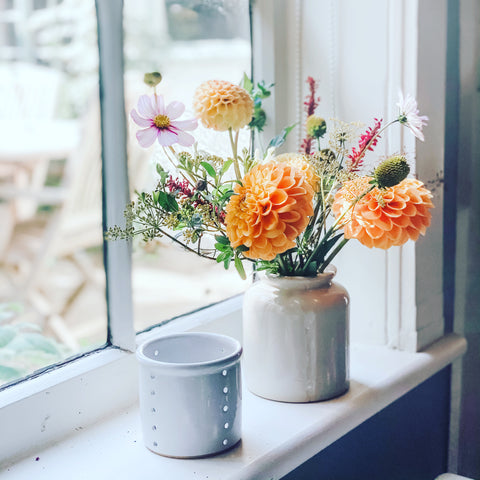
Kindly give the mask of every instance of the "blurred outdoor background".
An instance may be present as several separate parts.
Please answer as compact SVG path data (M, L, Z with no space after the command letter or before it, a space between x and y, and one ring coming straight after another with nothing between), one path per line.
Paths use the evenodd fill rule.
M98 81L99 64L95 0L0 0L0 251L0 383L8 382L62 359L105 343L107 327L102 239L101 166L101 138ZM215 78L239 82L244 73L251 74L248 0L124 0L125 109L128 115L140 94L151 93L143 83L144 72L160 71L164 79L157 89L167 101L180 100L187 105L186 119L191 115L191 102L194 90L202 81ZM236 272L186 253L164 240L146 246L134 241L133 293L135 325L137 330L241 292L248 286ZM155 162L164 162L159 148L141 149L135 141L135 126L129 118L127 143L131 193L155 185ZM220 154L229 153L228 137L199 128L194 133L201 147Z

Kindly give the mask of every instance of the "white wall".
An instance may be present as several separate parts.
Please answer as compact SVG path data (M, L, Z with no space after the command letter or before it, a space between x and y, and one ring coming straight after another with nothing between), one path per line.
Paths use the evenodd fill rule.
M398 152L403 148L414 164L415 152L417 147L417 169L424 181L431 179L442 169L443 161L446 18L446 0L361 0L263 0L256 5L267 24L264 31L262 54L257 57L256 78L275 79L275 118L271 125L273 134L295 121L303 123L305 115L301 106L307 93L306 78L311 76L318 80L321 100L317 113L327 119L328 126L332 117L347 121L359 121L368 126L373 124L373 118L393 119L398 112L396 105L399 89L418 96L421 112L430 116L430 124L426 130L426 143L420 146L411 133L397 125L390 129L369 158L373 164L379 157ZM387 251L371 250L351 241L334 262L338 268L337 280L345 285L350 293L352 306L351 330L352 342L387 344L393 347L413 351L423 348L443 334L442 302L442 188L436 191L434 219L426 238L417 243ZM298 131L289 138L285 149L296 152L304 132ZM284 56L275 64L267 47L269 37Z

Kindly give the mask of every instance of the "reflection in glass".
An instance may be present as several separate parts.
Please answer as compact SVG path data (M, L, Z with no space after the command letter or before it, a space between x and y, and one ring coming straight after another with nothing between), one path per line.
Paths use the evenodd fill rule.
M106 339L105 283L102 250L101 153L98 89L98 57L94 0L18 1L0 1L0 130L2 134L0 145L0 213L2 221L0 236L0 383L10 381L69 356L102 344Z
M156 90L165 97L166 103L176 100L184 103L187 108L184 118L194 117L191 106L194 91L199 84L209 79L220 79L239 83L245 73L250 74L251 49L249 37L249 2L245 0L187 0L143 1L125 0L124 6L125 56L125 80L127 111L135 107L139 95L152 93L143 82L144 72L160 71L164 78ZM233 267L226 271L223 266L183 251L164 238L145 247L140 241L134 241L133 274L135 325L138 331L151 325L242 292L249 282L241 280ZM156 183L155 163L159 162L173 174L173 169L164 157L161 149L157 144L146 150L140 147L135 138L136 125L129 118L129 153L142 151L143 158L135 160L130 157L129 162L139 166L134 169L130 168L130 180L134 189L150 190ZM227 132L223 134L200 127L193 132L199 148L222 155L232 155ZM241 138L241 146L248 146L249 136L246 130Z

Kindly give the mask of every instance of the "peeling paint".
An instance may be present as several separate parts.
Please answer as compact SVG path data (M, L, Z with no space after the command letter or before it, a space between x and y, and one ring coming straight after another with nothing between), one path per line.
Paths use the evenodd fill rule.
M50 419L50 415L47 414L44 419L41 426L41 432L43 433L46 429L46 424L49 419Z

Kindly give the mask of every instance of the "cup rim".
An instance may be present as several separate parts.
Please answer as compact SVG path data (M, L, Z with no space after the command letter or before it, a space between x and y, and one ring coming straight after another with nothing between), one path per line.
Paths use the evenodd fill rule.
M229 364L240 358L243 350L242 346L238 340L226 335L208 332L182 332L173 334L163 335L146 340L137 347L136 354L137 358L141 363L156 367L164 367L170 369L189 369L211 367ZM147 356L144 352L147 347L153 343L170 339L180 337L205 338L214 338L222 340L232 346L232 352L223 356L210 360L198 362L183 362L185 363L161 361L153 359Z

